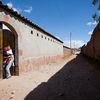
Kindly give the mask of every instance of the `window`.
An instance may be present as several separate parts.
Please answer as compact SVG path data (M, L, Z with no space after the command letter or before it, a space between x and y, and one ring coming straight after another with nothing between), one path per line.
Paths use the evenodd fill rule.
M41 35L41 38L43 38L43 35Z
M38 36L39 36L38 32L37 35Z
M33 34L33 31L31 29L31 34Z

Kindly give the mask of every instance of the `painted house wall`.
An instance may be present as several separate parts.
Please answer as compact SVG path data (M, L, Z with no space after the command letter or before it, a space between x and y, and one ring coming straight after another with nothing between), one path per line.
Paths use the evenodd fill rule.
M23 28L19 30L21 30L21 37L18 38L20 38L19 45L20 50L21 54L20 55L21 57L19 59L21 66L25 66L27 67L22 67L21 70L22 71L32 70L31 66L32 68L32 66L37 67L42 64L45 64L52 61L53 60L57 59L63 56L63 44L49 36L46 35L39 31L35 29L33 29L26 25L22 25L21 28ZM31 31L33 31L33 34L31 34ZM38 37L37 35L38 33ZM42 37L43 35L43 39ZM45 38L46 36L46 40ZM49 37L49 41L48 39ZM51 40L52 38L52 42Z
M27 24L23 21L16 17L10 14L10 13L3 10L1 10L0 15L0 21L3 21L10 24L15 30L18 36L18 48L19 56L18 54L19 58L18 60L19 64L19 73L25 72L31 70L40 65L43 64L47 63L53 60L61 58L63 55L63 43L57 40L52 37L51 37L37 29ZM31 31L33 31L33 34L31 34ZM37 35L38 33L38 37Z

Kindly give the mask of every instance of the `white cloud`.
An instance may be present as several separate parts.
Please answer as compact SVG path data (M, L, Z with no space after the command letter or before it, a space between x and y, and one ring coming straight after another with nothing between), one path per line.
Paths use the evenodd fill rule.
M13 6L12 2L8 2L10 3L7 3L7 5L9 8L13 8Z
M88 35L92 35L93 31L94 30L92 30L88 32Z
M56 36L59 40L61 38L57 36Z
M84 45L85 44L86 44L84 41L80 40L72 40L71 43L71 48L78 48ZM65 39L64 44L65 46L70 47L70 41L66 41Z
M30 7L24 10L24 12L29 13L33 12L32 11L32 6L30 6Z
M7 5L11 10L12 7L13 10L19 13L22 12L31 13L32 9L32 6L31 6L24 10L20 8L15 8L12 2L8 2Z
M93 22L89 22L85 25L92 26L96 26L97 24L97 22L95 21Z
M11 8L15 11L19 13L19 10L13 6L12 2L8 2L10 3L7 3L7 5L11 10Z

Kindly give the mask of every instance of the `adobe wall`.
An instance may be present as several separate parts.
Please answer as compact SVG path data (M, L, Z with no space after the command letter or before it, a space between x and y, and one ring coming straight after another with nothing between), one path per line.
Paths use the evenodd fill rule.
M19 58L19 73L25 72L30 70L33 69L35 68L33 67L39 66L39 65L47 63L53 60L61 58L63 55L63 43L62 43L59 41L58 41L52 37L51 37L47 35L35 28L27 24L23 21L16 17L12 15L8 12L1 10L0 13L0 21L3 21L10 24L15 29L18 36L18 50L19 56L18 54Z
M68 57L72 55L71 50L70 48L64 46L63 48L64 56L64 57Z
M100 21L94 30L90 40L87 44L87 45L82 47L81 52L86 55L100 61Z
M91 41L90 40L87 44L85 53L88 54L89 57L93 57L93 42Z
M93 36L94 40L94 44L95 54L95 58L100 60L100 22L95 29L94 32Z

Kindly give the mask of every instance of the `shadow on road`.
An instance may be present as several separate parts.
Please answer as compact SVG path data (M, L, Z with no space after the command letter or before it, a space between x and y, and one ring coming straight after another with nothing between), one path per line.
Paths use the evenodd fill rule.
M69 62L59 71L46 82L41 83L40 85L33 90L26 96L24 100L100 100L100 72L96 71L93 66L86 61L81 55L78 55L76 58ZM40 77L41 79L41 76Z

